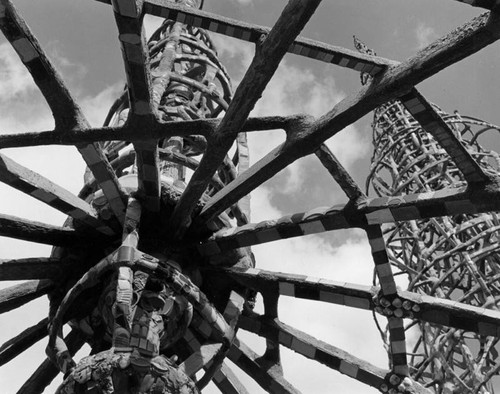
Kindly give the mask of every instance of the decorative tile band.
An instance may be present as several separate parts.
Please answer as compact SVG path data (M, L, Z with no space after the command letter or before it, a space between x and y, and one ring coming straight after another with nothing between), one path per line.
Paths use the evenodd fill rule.
M431 134L446 151L450 155L452 160L463 174L465 178L468 182L485 182L489 181L489 177L484 173L479 165L454 134L450 127L441 117L428 101L414 88L409 93L401 97L400 100L408 111L420 124L424 130Z
M146 0L144 4L145 12L153 15L183 23L242 40L256 43L260 40L261 36L269 33L270 29L246 23L195 9L190 9L173 4L169 4L156 0ZM374 75L386 68L391 62L381 58L373 58L342 48L332 46L300 37L289 48L288 52L316 60L333 64Z

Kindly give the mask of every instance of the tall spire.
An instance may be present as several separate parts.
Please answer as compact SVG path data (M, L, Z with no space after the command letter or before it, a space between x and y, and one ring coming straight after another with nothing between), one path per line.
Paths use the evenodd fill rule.
M392 266L405 277L405 285L409 291L476 306L497 309L500 301L500 287L497 282L500 269L500 228L498 215L494 213L476 214L466 214L400 222L385 228L384 234L387 244L387 250ZM461 172L432 135L424 130L399 100L394 100L374 110L373 131L374 152L366 188L379 196L414 194L426 194L447 188L454 188L468 184ZM440 393L494 393L491 378L498 373L499 364L497 360L497 339L438 325L415 321L406 323L406 335L413 348L408 349L410 374L413 378ZM444 112L433 104L433 109L445 122L486 173L498 173L499 154L480 145L477 138L486 131L498 132L499 128L484 121ZM361 52L374 54L367 46L355 37L355 47ZM367 77L362 75L362 83L368 83ZM387 337L386 332L382 332L383 339ZM444 326L453 323L443 321Z

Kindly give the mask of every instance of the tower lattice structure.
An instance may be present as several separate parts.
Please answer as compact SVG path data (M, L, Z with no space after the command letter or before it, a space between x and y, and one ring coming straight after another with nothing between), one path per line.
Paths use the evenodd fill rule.
M500 301L499 270L500 254L500 218L495 211L475 215L472 206L470 211L451 216L440 216L429 219L401 221L384 229L388 256L394 269L405 278L407 290L413 292L455 302L497 310ZM444 189L466 187L466 181L448 154L430 133L426 132L400 101L393 101L375 109L373 121L373 139L374 151L367 187L379 196L420 195L431 195ZM498 339L434 324L413 321L406 324L407 337L411 344L408 349L411 376L434 389L436 393L494 393L490 379L498 373ZM498 174L500 154L479 144L485 133L498 133L499 128L487 122L453 113L449 115L433 104L435 110L479 164L488 174ZM443 317L443 323L447 326L450 322Z

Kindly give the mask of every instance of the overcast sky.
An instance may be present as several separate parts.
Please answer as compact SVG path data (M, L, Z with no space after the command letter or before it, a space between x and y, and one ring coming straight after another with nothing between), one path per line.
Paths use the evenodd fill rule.
M110 105L123 87L125 76L111 7L91 0L70 2L66 0L16 0L16 4L71 89L92 125L100 126ZM381 55L396 60L403 60L482 11L454 1L408 0L325 0L304 30L303 36L352 49L352 35L356 34ZM371 284L372 263L366 239L360 231L341 231L253 247L260 268L327 278L332 280ZM318 116L329 110L341 99L359 89L358 73L291 55L287 55L252 115L307 113ZM496 72L500 54L498 44L494 44L472 57L444 71L417 87L425 96L449 112L454 110L500 124L500 115L497 109L500 93ZM387 358L370 313L283 297L280 301L280 317L283 321L384 368L388 367ZM314 156L299 161L255 191L252 197L252 222L270 219L320 206L328 206L346 201L345 196ZM53 121L48 107L4 38L0 36L0 133L52 130ZM10 149L2 152L20 163L33 169L76 194L82 188L84 163L74 148L43 147L30 149ZM283 349L284 376L304 393L372 393L379 392ZM328 144L359 183L363 185L368 172L371 153L370 115L332 138ZM269 27L275 22L286 0L206 0L205 10ZM64 214L0 184L0 202L2 212L57 225L64 221ZM20 357L0 369L0 386L2 393L13 394L43 359L46 341L43 340ZM41 319L48 313L46 300L39 300L11 313L0 315L0 344ZM220 56L233 78L234 86L241 79L253 55L253 45L216 35ZM0 237L0 249L3 258L48 256L50 247ZM251 161L256 161L282 141L283 134L279 131L251 134ZM244 338L261 352L264 343L247 334ZM159 23L154 17L146 20L149 33ZM251 393L262 392L255 383L249 382ZM47 392L54 392L54 383Z

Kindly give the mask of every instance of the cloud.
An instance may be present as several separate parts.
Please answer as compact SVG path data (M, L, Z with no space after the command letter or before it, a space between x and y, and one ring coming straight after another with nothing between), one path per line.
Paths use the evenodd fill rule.
M415 30L415 35L417 42L417 49L421 49L425 47L439 37L435 29L427 25L423 22L419 22Z
M250 116L287 115L301 113L319 117L328 111L337 103L345 97L345 93L336 86L335 79L330 76L324 76L307 69L295 65L293 57L285 57ZM359 159L365 157L370 149L368 137L353 125L347 127L336 136L325 142L345 167L349 168ZM254 46L237 40L217 35L215 39L223 63L229 63L231 69L240 70L235 79L235 86L243 78L244 72L250 64L254 53ZM252 148L251 159L253 163L260 159L285 140L285 135L282 130L249 133L249 144ZM279 187L280 191L285 194L291 194L299 192L302 185L302 180L311 176L311 167L306 165L307 160L302 159L295 162L284 170Z
M20 96L24 93L35 90L36 87L25 68L19 66L20 62L18 59L16 54L9 43L2 43L0 46L0 103L9 103L13 99Z
M123 92L124 83L117 83L106 88L94 96L84 96L79 101L85 116L89 122L93 127L101 127L109 110L109 109L114 102Z
M256 258L258 268L272 271L306 275L341 282L347 282L371 285L373 271L373 263L368 242L361 231L352 230L350 239L339 247L334 247L322 238L315 236L302 237L262 244L252 248ZM279 303L279 316L280 320L317 338L338 347L382 368L387 368L387 356L370 312L334 305L282 296ZM315 362L307 359L291 351L284 349L282 355L285 377L300 390L306 393L327 393L337 391L344 393L375 393L376 391ZM265 188L259 188L252 196L252 218L254 222L270 219L278 218L284 214L279 208L271 203L272 192ZM240 331L243 340L259 350L263 350L263 342L255 336ZM262 301L256 307L259 313L263 312ZM330 237L336 237L337 232L329 232Z

